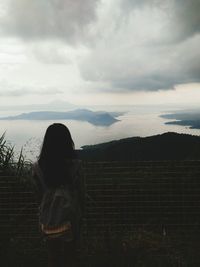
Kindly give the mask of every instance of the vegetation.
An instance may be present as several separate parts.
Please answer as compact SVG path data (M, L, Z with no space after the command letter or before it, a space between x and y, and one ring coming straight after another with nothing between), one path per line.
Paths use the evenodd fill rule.
M92 253L88 259L86 259L86 264L82 266L102 267L104 266L127 267L131 266L140 267L170 267L174 266L187 267L185 266L192 267L199 266L198 251L194 251L194 244L185 240L186 236L177 236L172 239L155 232L145 230L141 228L137 228L134 233L126 232L116 235L111 236L108 246L105 247L105 242L102 242L102 239L94 240L92 244L90 244ZM188 249L186 243L190 246L190 254L188 254ZM195 244L196 248L198 247L197 242Z
M20 152L18 157L17 159L14 153L14 146L11 146L5 139L5 132L0 138L0 175L15 175L20 178L24 178L30 171L30 161L25 160L25 158L23 154L23 150L22 148Z
M35 238L31 240L30 237L25 236L21 237L22 229L27 233L32 230L29 221L33 219L30 217L36 217L36 209L32 209L31 202L36 202L31 193L33 189L33 182L30 178L31 168L31 162L27 161L23 155L23 148L17 157L14 152L14 147L9 144L5 139L5 132L0 138L0 259L1 257L0 265L9 267L14 266L32 266L26 262L30 262L29 260L34 258L33 255L37 247L41 249L40 240ZM22 261L25 263L22 265ZM34 213L33 216L30 214Z
M118 140L96 145L83 146L83 150L79 150L78 152L81 158L85 160L106 161L146 161L177 160L193 160L200 159L200 137L187 134L181 134L170 132L162 134L153 136L145 137L134 137Z

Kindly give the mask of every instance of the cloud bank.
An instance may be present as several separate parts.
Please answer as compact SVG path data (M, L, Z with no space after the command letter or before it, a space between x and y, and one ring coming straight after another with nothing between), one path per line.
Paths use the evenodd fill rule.
M36 0L21 0L19 1L13 0L8 1L7 13L2 20L3 26L3 33L21 37L26 40L37 40L51 38L58 38L66 40L68 42L73 44L77 42L81 39L85 39L87 36L90 24L94 21L96 16L95 13L96 7L98 0L75 0L77 1L69 0L50 0L46 1Z
M36 0L8 0L7 10L1 18L2 25L1 30L1 35L17 36L27 42L45 42L53 40L62 41L66 46L70 46L76 50L77 45L87 47L88 51L75 60L84 81L93 82L94 86L100 90L113 92L140 91L151 91L172 89L179 84L200 82L200 54L199 50L200 36L200 18L199 14L200 6L199 0L127 0L50 0L46 1ZM57 47L56 51L50 47L46 51L44 47L34 51L38 58L48 64L70 64L68 56ZM108 86L104 88L97 86L104 83Z
M200 27L200 18L199 14L200 6L200 1L196 0L188 1L175 1L170 0L164 1L155 0L145 1L134 1L122 0L118 6L113 6L112 15L109 23L103 27L104 31L103 36L99 41L88 57L82 61L81 70L84 79L96 82L105 81L110 83L110 87L106 90L115 91L151 91L171 89L180 84L196 82L200 82L200 53L198 48L200 41L200 37L199 33Z

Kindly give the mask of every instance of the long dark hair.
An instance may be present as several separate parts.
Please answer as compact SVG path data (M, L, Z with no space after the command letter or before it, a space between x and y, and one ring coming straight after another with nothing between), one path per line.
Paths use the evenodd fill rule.
M63 124L59 123L54 123L47 128L44 138L42 147L41 152L39 156L39 164L43 172L45 184L49 187L55 187L66 183L71 184L70 169L71 165L70 160L75 159L76 155L74 147L74 143L71 136L69 129Z

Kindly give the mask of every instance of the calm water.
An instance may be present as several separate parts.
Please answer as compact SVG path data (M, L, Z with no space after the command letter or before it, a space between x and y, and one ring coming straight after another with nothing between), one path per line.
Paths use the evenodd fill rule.
M167 109L155 108L131 107L124 115L117 117L120 121L108 127L96 126L86 122L68 120L62 121L64 120L57 121L66 125L70 130L77 149L84 145L91 144L95 144L112 140L135 136L139 136L143 137L162 133L170 131L181 133L187 133L196 135L200 135L200 130L190 129L187 127L172 125L165 125L164 123L169 120L159 117L159 115L167 113ZM24 153L28 159L35 160L39 152L42 141L46 128L55 121L30 121L26 120L6 121L0 121L0 135L6 130L6 139L13 145L15 145L15 150L18 151L23 147ZM117 107L112 109L115 111L126 110L127 108ZM1 113L1 116L5 116L6 114ZM103 110L111 110L111 108L107 109Z

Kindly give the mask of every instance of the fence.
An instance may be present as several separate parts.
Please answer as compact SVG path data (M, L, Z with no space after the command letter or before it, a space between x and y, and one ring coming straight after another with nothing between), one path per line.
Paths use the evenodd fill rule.
M176 237L179 235L189 236L198 235L200 227L200 161L169 161L149 162L83 162L84 172L86 196L85 207L85 215L84 224L82 230L82 245L87 254L91 254L101 250L111 252L113 247L113 240L115 246L119 239L122 250L127 250L127 243L132 239L133 243L141 239L141 235L145 233L153 233L154 237L157 236L159 240ZM0 236L4 243L14 247L17 240L21 240L22 245L25 239L30 241L28 247L23 248L24 253L37 247L40 241L38 230L37 205L34 194L28 183L20 183L18 177L1 175L0 178ZM152 236L146 235L145 238L152 239Z

